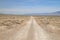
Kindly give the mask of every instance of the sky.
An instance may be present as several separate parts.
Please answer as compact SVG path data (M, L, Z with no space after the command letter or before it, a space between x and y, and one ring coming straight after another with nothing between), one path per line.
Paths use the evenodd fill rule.
M0 0L0 13L7 14L20 14L33 13L49 13L57 11L60 11L60 0Z

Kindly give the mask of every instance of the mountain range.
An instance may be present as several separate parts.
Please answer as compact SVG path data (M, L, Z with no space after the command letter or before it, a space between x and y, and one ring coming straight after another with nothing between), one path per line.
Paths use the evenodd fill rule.
M42 15L52 15L56 16L54 15L60 16L60 11L55 11L57 12L47 13L32 13L20 14L8 14L0 13L0 15L30 15L28 16L33 15L39 15L37 16Z
M60 11L55 11L57 12L47 13L36 13L24 14L27 15L55 15L60 16Z

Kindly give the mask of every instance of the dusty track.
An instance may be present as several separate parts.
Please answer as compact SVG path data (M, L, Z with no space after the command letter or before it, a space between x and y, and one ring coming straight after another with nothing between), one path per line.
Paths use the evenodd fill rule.
M2 33L0 35L0 40L60 40L60 39L55 38L51 37L49 33L46 31L40 26L36 23L35 19L31 16L30 20L26 23L27 24L22 27L18 29L20 30L12 30L8 32Z
M31 17L32 19L30 30L29 29L27 40L49 40L49 36L47 32L42 28L40 28L42 27L38 25L33 17Z

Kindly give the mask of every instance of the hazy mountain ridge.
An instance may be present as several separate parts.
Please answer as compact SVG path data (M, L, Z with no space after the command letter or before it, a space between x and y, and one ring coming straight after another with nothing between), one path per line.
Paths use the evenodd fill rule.
M32 13L20 14L14 14L12 13L13 14L8 14L0 13L0 15L56 15L60 16L60 11L55 11L57 12L47 13Z
M47 13L35 13L25 14L28 15L59 15L60 17L60 11L55 11L57 12Z
M52 13L59 14L60 14L60 11L57 11L55 12Z

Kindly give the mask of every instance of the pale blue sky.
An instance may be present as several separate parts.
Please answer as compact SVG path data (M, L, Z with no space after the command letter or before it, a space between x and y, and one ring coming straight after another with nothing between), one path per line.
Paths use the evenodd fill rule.
M11 13L15 14L19 14L32 13L48 13L56 11L60 11L60 0L0 0L0 13L6 13L9 14L9 13L13 14Z

